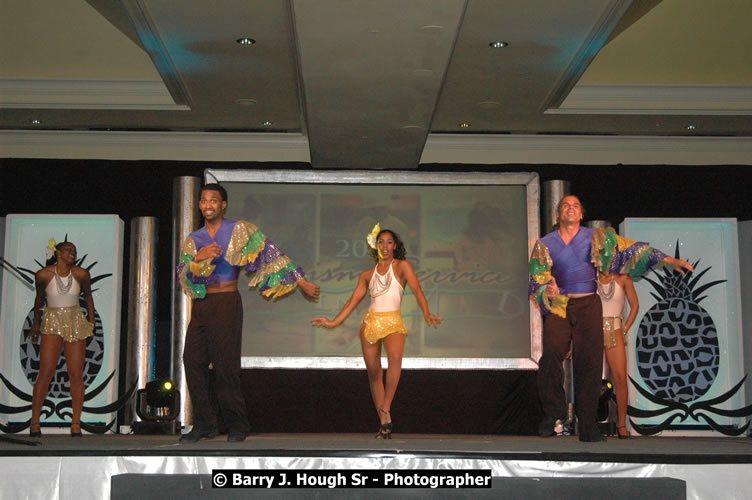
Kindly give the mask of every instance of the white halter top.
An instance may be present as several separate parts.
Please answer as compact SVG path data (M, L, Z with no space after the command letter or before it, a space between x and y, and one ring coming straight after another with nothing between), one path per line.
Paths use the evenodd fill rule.
M388 271L383 275L379 275L378 270L378 263L375 267L369 285L369 293L371 297L371 304L369 310L375 312L399 311L401 306L401 299L404 293L404 289L395 276L392 269L393 262L391 262Z
M622 286L614 279L612 279L611 283L607 284L598 283L598 293L601 299L603 312L603 317L617 317L622 315L625 301L625 292ZM613 283L613 293L610 298L606 298L605 294L610 292Z
M80 286L78 282L72 275L72 270L66 277L59 277L55 270L55 275L45 288L48 307L58 308L67 307L71 307L79 304ZM57 283L58 277L66 287L70 279L71 282L70 288L65 294L61 294Z

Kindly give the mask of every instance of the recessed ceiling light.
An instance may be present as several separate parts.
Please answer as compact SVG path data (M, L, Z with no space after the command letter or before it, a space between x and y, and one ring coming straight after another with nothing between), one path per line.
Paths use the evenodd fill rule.
M239 44L249 46L255 44L256 42L254 39L246 37L241 37L243 38L239 38L235 41Z
M273 125L273 122L269 121L264 121L262 125L267 127Z
M483 109L494 109L499 107L500 103L497 101L487 100L489 101L483 101L478 103L478 106Z
M250 98L239 98L235 100L236 104L244 106L249 106L257 104L257 100Z
M32 121L31 119L31 123L34 125L38 125L41 124L41 121L37 119L33 119Z
M686 126L686 129L692 131L690 130L694 130L696 129L695 125L691 124L690 124Z
M503 41L494 41L489 43L489 46L493 48L503 48L508 46L508 43Z
M470 126L470 124L466 122L463 122L459 124L460 129L461 128L469 128Z

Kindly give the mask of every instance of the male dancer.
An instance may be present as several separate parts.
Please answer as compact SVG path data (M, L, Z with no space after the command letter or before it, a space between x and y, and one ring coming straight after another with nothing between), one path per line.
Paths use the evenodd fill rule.
M236 442L244 440L249 427L245 403L240 385L240 360L243 311L238 288L238 276L241 270L255 274L249 286L256 286L265 297L276 298L291 292L297 285L308 297L319 298L319 287L305 279L303 271L265 236L255 225L247 221L224 219L224 212L228 205L226 189L217 184L207 184L201 189L199 206L205 221L204 227L190 234L183 244L177 270L183 291L194 299L189 323L186 334L183 357L186 379L193 406L194 426L190 433L181 436L180 442L195 442L203 438L211 438L219 433L208 395L209 363L214 367L219 406L228 429L228 441Z
M596 295L598 269L605 273L640 275L657 264L667 264L683 274L685 269L694 270L689 262L668 256L644 243L632 241L618 236L611 228L597 230L579 226L585 212L577 196L568 195L561 199L557 208L558 228L536 242L530 261L529 295L537 302L544 316L543 329L543 353L539 362L538 387L545 417L539 426L539 436L553 436L557 420L563 420L567 415L563 379L562 362L572 343L572 356L575 391L575 409L578 419L580 441L600 441L606 439L601 436L596 417L602 374L603 344L602 310L600 298Z

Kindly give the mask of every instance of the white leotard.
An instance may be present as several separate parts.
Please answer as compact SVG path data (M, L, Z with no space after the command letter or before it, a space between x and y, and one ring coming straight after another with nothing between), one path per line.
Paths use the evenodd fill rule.
M54 308L71 307L79 304L80 286L77 280L71 274L60 278L65 286L68 282L69 276L72 281L71 286L67 293L63 295L59 294L55 276L50 282L49 282L45 289L47 301L47 306Z
M613 279L614 287L613 295L608 299L604 298L601 288L605 289L606 291L610 288L610 284L605 284L599 283L598 294L601 299L603 312L602 314L604 318L619 318L622 316L625 302L625 292L623 288L616 279ZM614 328L621 328L621 320L616 320L619 324L614 324Z
M393 262L391 262L388 271L383 275L378 275L378 263L374 270L369 285L369 293L371 296L371 304L369 310L375 312L399 311L401 306L401 300L404 290L394 274L392 268ZM374 296L383 286L389 280L388 289L380 295Z

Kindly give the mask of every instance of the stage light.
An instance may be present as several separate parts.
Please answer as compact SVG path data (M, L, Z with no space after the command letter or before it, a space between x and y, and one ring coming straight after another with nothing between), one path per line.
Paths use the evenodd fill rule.
M133 423L132 428L135 434L156 434L160 433L171 434L179 434L180 426L176 420L179 412L180 404L180 392L175 388L175 384L170 379L157 379L147 383L144 389L136 391L136 413L142 421Z

